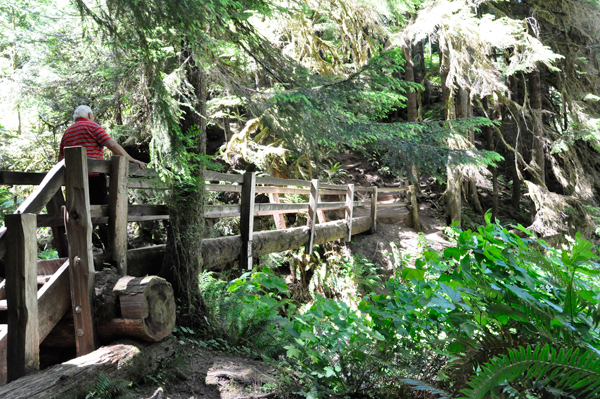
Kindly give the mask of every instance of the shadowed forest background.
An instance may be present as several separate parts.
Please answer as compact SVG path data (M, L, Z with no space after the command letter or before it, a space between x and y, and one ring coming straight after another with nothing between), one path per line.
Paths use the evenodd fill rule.
M594 398L600 396L600 271L595 243L600 233L600 3L595 0L470 0L291 0L287 1L253 0L105 0L0 0L0 170L47 171L57 162L60 140L78 104L90 105L99 124L135 158L152 164L170 188L135 195L136 204L152 203L157 195L170 204L170 221L131 224L132 245L167 243L167 253L161 274L173 284L178 302L177 337L187 344L236 354L267 363L274 377L261 385L263 394L281 397L334 398ZM204 202L227 204L240 200L235 195L204 192L206 169L230 173L253 171L268 176L381 186L407 181L417 186L424 213L446 226L444 248L433 249L422 234L416 246L406 247L397 236L378 254L342 242L321 246L312 256L293 250L256 259L253 273L238 269L236 262L205 271L199 249L203 238L239 234L239 219L203 220ZM121 391L101 396L117 383L102 380L86 397L142 397L143 385L173 387L173 366L160 375L123 385ZM0 214L12 213L27 196L31 188L0 186ZM37 229L41 257L55 257L47 229ZM257 229L274 229L272 218L256 218ZM302 214L287 219L288 228L307 224ZM351 157L365 167L351 172L342 161ZM281 201L300 201L290 194Z

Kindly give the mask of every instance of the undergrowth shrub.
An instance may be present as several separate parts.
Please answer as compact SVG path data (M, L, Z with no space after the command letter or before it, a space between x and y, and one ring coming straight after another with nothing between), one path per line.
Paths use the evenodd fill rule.
M491 221L488 214L485 225L474 231L452 230L456 245L439 252L426 249L413 263L397 253L395 273L378 292L368 286L352 291L356 297L316 295L315 300L293 313L295 307L288 307L287 292L284 281L267 270L246 275L230 283L216 281L209 273L202 276L202 291L206 302L212 304L209 322L215 334L245 345L263 346L272 354L286 354L285 360L305 387L300 393L309 398L341 397L408 397L405 390L428 391L431 397L459 398L509 397L522 398L591 398L600 396L600 291L598 258L591 243L578 235L560 248L552 248L519 226L526 239ZM313 277L322 286L351 275L370 276L373 268L367 264L365 270L330 256L335 264L319 263Z
M211 272L203 272L200 276L200 291L207 308L206 320L208 324L207 335L225 340L232 346L243 346L257 351L266 356L275 356L282 351L285 334L283 327L287 319L281 316L285 307L289 306L290 302L287 298L289 293L284 280L266 268L259 272L246 273L231 282L227 282L216 279Z

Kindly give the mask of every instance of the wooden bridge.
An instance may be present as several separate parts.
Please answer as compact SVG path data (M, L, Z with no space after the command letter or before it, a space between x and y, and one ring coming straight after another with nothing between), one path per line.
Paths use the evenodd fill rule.
M0 386L39 368L39 347L57 326L60 320L72 313L73 326L69 333L74 337L77 357L88 354L97 347L99 339L127 335L155 341L170 333L174 324L174 301L168 294L171 285L146 276L157 273L156 266L161 264L166 245L158 245L132 250L127 249L127 223L169 219L168 207L163 204L129 205L128 189L165 189L156 172L128 163L124 157L113 156L111 160L87 160L85 148L72 147L65 150L65 158L46 173L0 172L0 185L38 185L33 193L22 203L14 214L5 216L6 226L0 229L0 259L5 258L5 280L0 283L0 321L7 324L0 324ZM208 191L240 193L240 205L204 205L204 215L206 219L240 216L240 236L206 239L201 243L204 267L240 260L241 267L252 269L253 257L304 247L307 253L311 253L315 245L343 238L350 242L352 235L376 230L378 208L407 206L411 209L415 226L419 226L416 196L413 186L392 188L360 187L319 183L318 179L310 181L256 176L254 172L237 175L207 171L205 175ZM98 324L93 312L95 275L106 260L116 266L121 277L112 291L119 297L120 314L109 321ZM91 172L109 174L109 205L89 205L88 176ZM55 246L61 260L37 261L36 227L51 227ZM107 223L109 230L107 253L94 256L92 249L92 225ZM308 212L307 226L287 229L282 214ZM149 314L148 303L154 301L147 287L161 287L162 314ZM254 232L254 216L273 216L277 230ZM307 194L310 201L303 203L280 203L280 195ZM343 210L345 218L327 222L324 211ZM377 202L381 195L391 195L402 200L383 203ZM268 194L271 203L256 203L256 194ZM354 217L356 208L370 209L368 216ZM334 202L322 202L321 195L338 200ZM94 269L94 259L100 266ZM48 214L41 214L45 207Z

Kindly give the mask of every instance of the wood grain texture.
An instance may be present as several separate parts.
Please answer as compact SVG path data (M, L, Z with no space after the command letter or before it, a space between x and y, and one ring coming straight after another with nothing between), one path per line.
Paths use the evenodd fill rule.
M123 276L127 274L127 233L128 211L128 177L129 163L126 157L120 156L113 156L111 160L111 171L109 185L109 218L108 222L109 232L109 253L113 262L116 266L119 273Z
M286 224L284 215L281 213L275 213L273 216L274 222L277 230L282 230L286 229ZM277 193L269 193L269 198L270 202L274 204L278 204L280 203L279 198L279 194Z
M112 379L134 380L139 378L139 365L144 364L144 372L151 375L159 369L164 363L175 355L175 348L177 344L175 340L165 340L151 345L131 341L105 346L85 356L54 366L35 374L26 376L5 386L0 388L0 398L5 399L73 399L84 397L88 393L86 389L97 379L99 374L103 373Z
M65 165L64 160L56 164L46 175L38 187L34 191L19 207L15 213L39 213L54 196L61 186L65 184Z
M354 184L350 184L347 186L346 197L345 218L348 226L347 233L345 239L346 242L351 242L352 230L353 213L354 203Z
M39 368L39 349L37 285L37 255L36 216L32 214L14 214L5 216L5 221L7 228L7 243L10 250L7 257L6 274L6 292L8 312L8 321L7 354L6 360L8 364L7 377L8 382L15 380L30 372Z
M305 254L312 254L314 245L314 241L315 229L317 218L317 211L319 196L319 182L316 178L311 181L311 192L309 201L309 205L307 221L307 226L309 229L309 236L308 241L305 247Z
M39 290L37 294L39 321L38 320L39 343L42 342L71 307L70 285L69 266L69 262L67 259L59 269L55 272L47 283Z
M56 248L58 255L60 258L68 256L68 243L66 237L66 232L62 218L61 211L62 206L66 205L66 203L61 189L59 189L46 206L47 212L48 214L57 216L59 223L58 225L52 227L53 238L53 242ZM38 214L38 227L40 227L39 223L40 219Z
M94 286L94 271L92 247L92 224L90 214L90 206L88 182L88 165L85 148L81 147L65 147L67 210L66 227L68 236L69 250L71 301L74 312L74 320L76 332L77 355L82 356L95 350L95 336L92 315L92 298Z
M242 247L240 253L240 268L251 270L252 268L252 260L253 256L252 251L252 243L254 223L255 194L256 180L256 176L255 172L246 172L243 176L244 178L242 190L241 203L240 230L242 242Z
M309 228L305 226L279 231L278 230L255 232L253 236L253 255L258 256L300 248L305 246L308 241ZM203 239L202 246L203 265L207 268L225 264L237 260L241 249L242 241L240 236ZM321 245L327 242L338 240L346 236L348 227L345 219L316 225L314 245ZM352 234L358 234L369 230L372 222L370 216L353 219L352 228Z
M7 171L0 171L0 185L39 185L43 180L46 174L46 173L19 172Z
M164 279L156 276L148 276L140 278L125 276L118 281L113 290L119 297L120 308L123 319L141 319L141 330L135 329L138 334L123 334L146 340L159 341L171 333L175 325L175 303L172 286ZM104 324L101 329L104 334L108 327ZM124 325L129 322L118 322Z
M378 194L378 187L373 187L373 191L371 193L371 218L372 220L371 233L375 233L376 232L377 224L377 216L378 204L377 200Z

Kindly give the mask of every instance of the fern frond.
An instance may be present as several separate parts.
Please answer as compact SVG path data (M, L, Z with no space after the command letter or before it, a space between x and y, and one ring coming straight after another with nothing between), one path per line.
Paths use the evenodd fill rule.
M508 355L503 355L495 358L482 367L482 371L470 383L472 389L466 389L461 391L467 399L476 399L483 398L505 381L509 382L518 378L522 381L532 379L538 380L545 378L552 387L567 391L578 391L578 398L590 398L600 396L600 358L593 352L588 350L581 352L579 348L566 350L564 348L557 351L549 346L538 346L534 349L527 347L521 347L515 350L509 350Z
M432 394L439 395L439 399L451 399L452 395L449 393L435 387L425 382L417 380L409 379L403 379L402 382L408 385L415 391L424 391L432 393Z

